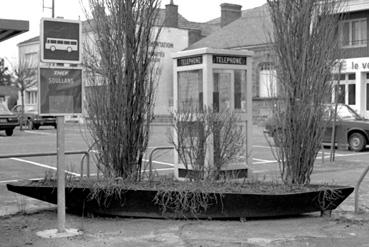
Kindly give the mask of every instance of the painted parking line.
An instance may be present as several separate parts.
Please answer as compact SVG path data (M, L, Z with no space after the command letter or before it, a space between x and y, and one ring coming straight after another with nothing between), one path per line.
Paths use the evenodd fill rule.
M55 170L57 170L57 168L52 166L47 165L36 162L26 160L17 158L11 158L9 159L21 162L30 164L44 168ZM80 174L79 174L65 170L66 173L76 176L80 176Z
M45 132L39 131L34 131L26 130L23 132L32 134L45 135L56 135L56 133Z
M152 163L160 164L165 165L167 165L172 167L176 166L174 164L165 162L158 161L154 161L153 159ZM149 162L149 160L143 159L144 162Z
M269 149L272 147L268 146L254 145L252 145L252 147L261 148ZM276 148L274 146L271 148Z
M44 178L32 178L30 179L24 179L10 180L6 180L0 181L0 184L6 183L10 183L22 181L27 180L40 180Z

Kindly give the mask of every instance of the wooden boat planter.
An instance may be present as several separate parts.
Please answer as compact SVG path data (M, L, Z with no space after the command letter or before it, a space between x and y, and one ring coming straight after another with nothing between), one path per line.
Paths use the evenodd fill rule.
M123 190L116 194L108 196L101 195L100 200L95 197L91 197L92 189L88 188L74 187L66 187L66 207L72 211L117 216L139 217L162 218L179 218L218 219L245 218L278 217L298 215L313 212L329 212L333 210L349 196L353 191L354 187L310 185L311 188L305 192L272 193L207 193L206 206L196 205L188 205L196 210L191 210L177 203L169 197L178 198L179 191L166 191L165 195L153 189L134 189ZM14 192L50 203L57 204L57 188L51 185L39 185L41 183L31 182L23 182L7 184L8 190ZM188 193L187 201L191 201L195 194ZM160 203L161 199L167 202L165 206Z

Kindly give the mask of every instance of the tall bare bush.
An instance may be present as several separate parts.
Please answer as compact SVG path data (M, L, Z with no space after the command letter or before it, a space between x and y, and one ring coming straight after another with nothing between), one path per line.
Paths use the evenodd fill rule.
M142 159L147 147L151 121L153 116L154 96L154 87L157 77L157 70L155 54L157 41L161 28L156 25L160 0L89 0L89 5L92 17L89 22L91 31L86 37L84 55L84 63L87 73L87 89L86 89L88 125L94 144L98 152L98 158L99 168L106 177L121 177L136 180L140 179Z
M305 184L309 183L315 160L320 147L326 123L323 118L325 102L332 89L332 71L339 58L339 38L338 33L339 21L342 16L336 13L342 7L342 1L320 0L267 0L273 25L272 45L275 53L277 74L281 95L284 100L277 103L274 115L278 131L274 134L280 148L277 150L282 179L287 184Z

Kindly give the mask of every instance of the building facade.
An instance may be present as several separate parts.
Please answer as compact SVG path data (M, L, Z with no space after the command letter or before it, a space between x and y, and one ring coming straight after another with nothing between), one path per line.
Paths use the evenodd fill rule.
M369 118L369 48L368 43L369 27L368 23L369 19L369 1L356 0L354 1L349 1L347 7L343 10L347 13L344 20L340 23L339 34L341 43L342 65L341 74L339 79L338 102L348 104L362 116Z

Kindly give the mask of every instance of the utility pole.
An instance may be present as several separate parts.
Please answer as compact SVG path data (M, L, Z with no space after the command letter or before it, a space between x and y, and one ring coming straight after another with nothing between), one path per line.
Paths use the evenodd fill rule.
M45 0L43 0L43 10L46 9L51 9L52 13L52 18L55 18L55 0L52 0L52 4L50 8L50 6L45 6Z

